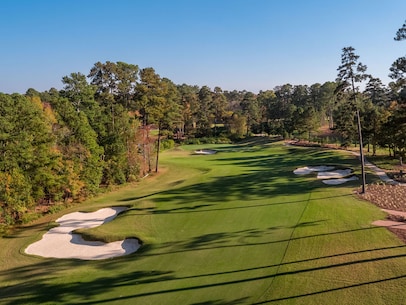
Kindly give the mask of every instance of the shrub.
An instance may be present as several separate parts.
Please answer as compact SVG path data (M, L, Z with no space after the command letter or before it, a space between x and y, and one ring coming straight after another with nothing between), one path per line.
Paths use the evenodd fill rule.
M171 149L175 147L175 141L172 139L165 139L167 140L162 140L161 143L160 149L163 150Z

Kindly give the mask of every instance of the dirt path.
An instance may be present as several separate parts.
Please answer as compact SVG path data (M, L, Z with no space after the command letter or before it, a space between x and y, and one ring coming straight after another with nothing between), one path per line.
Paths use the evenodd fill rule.
M373 185L367 185L365 193L357 196L372 203L383 209L387 214L387 219L375 221L373 224L379 226L385 226L402 240L406 243L406 187L400 185L377 184Z

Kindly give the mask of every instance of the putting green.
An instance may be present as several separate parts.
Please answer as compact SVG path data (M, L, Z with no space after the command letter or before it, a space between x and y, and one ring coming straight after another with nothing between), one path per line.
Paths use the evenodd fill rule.
M0 240L0 304L279 304L402 304L405 298L406 274L406 246L384 228L371 225L373 221L384 217L384 213L370 203L355 199L353 189L359 186L359 181L351 181L339 186L326 185L312 175L296 176L292 170L304 165L334 164L355 169L357 175L357 158L321 150L286 147L279 143L266 144L262 142L239 145L188 146L163 153L161 157L162 170L160 174L57 214L48 216ZM48 230L53 221L67 213L80 210L95 211L101 207L128 206L128 210L112 221L96 228L84 230L86 236L108 242L134 236L143 241L143 246L133 254L113 259L94 261L63 259L48 259L24 254L25 247L37 240ZM200 149L216 150L216 154L194 155Z

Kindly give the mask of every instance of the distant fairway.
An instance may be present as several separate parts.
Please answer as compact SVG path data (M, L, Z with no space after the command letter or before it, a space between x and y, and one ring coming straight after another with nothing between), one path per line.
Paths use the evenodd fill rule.
M362 304L403 305L406 298L406 245L384 228L371 226L373 221L384 217L384 213L373 205L355 198L352 193L360 181L351 181L339 186L325 185L312 174L297 177L292 171L303 166L335 165L354 169L359 174L358 159L336 152L305 148L287 147L280 143L267 143L260 141L241 145L187 146L163 153L161 157L162 170L159 175L146 178L136 185L128 186L104 196L54 215L47 216L6 238L0 239L0 304L138 304L165 305L296 304ZM129 256L99 261L48 259L25 255L24 248L41 237L57 218L69 212L95 210L104 207L129 205L129 210L105 225L84 231L88 237L108 241L120 240L126 237L138 237L144 242L139 251ZM215 149L218 153L207 155L192 154L198 149Z

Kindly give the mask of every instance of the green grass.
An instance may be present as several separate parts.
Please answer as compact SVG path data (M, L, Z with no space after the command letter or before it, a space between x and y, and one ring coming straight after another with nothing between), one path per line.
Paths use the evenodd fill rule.
M314 149L285 147L279 143L247 142L244 146L225 145L188 146L165 152L161 155L162 169L160 174L70 209L41 219L5 238L0 239L0 304L203 304L210 305L243 304L400 304L405 300L406 272L406 246L386 229L372 226L371 222L385 216L378 208L366 202L357 200L352 191L359 186L359 181L340 186L325 186L313 176L295 176L292 171L299 166L330 164L353 168L359 173L358 161L349 155ZM111 222L85 232L91 237L110 240L136 236L145 243L137 253L128 256L101 261L61 260L28 256L23 253L24 248L37 239L63 214L77 210L95 210L102 207L125 205L130 209ZM193 150L201 148L215 148L219 152L214 155L192 155Z
M398 158L391 157L387 155L379 155L375 156L369 156L367 157L369 161L373 162L375 165L385 170L393 170L398 166L400 165L400 159Z

